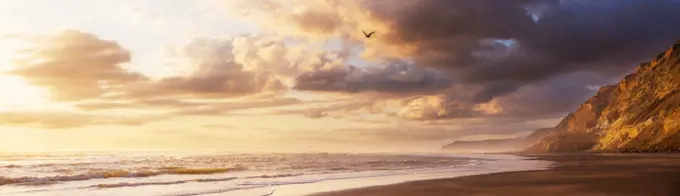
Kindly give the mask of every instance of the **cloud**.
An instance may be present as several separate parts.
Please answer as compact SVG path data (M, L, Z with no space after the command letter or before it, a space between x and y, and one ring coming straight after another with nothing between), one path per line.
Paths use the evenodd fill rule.
M510 121L522 121L560 117L564 115L566 111L574 111L585 100L596 92L592 87L615 83L617 79L607 77L600 74L584 72L576 72L563 75L539 82L517 87L516 91L503 96L481 99L490 86L478 85L455 85L437 96L425 96L408 99L404 99L405 106L399 114L409 119L424 120L434 120L452 118L464 118L513 119Z
M452 119L463 119L486 118L489 122L514 121L523 121L561 117L565 112L574 110L586 99L597 91L591 86L600 86L616 82L616 79L612 79L600 74L584 72L577 72L564 75L540 82L521 86L511 84L495 83L501 87L490 85L453 84L447 88L431 92L423 91L412 94L365 94L361 100L357 97L350 101L336 101L339 103L315 107L290 110L280 110L276 113L291 114L303 114L312 118L320 118L328 116L346 116L382 113L387 117L398 117L403 119L425 121ZM513 85L514 90L503 96L492 97L488 95L489 88L503 88L507 85ZM354 111L364 111L358 114Z
M74 104L75 107L86 111L96 111L100 110L128 108L142 109L177 108L195 107L203 105L204 103L192 101L187 101L175 99L165 98L158 98L154 99L128 100L101 100L89 101L81 102Z
M359 68L351 66L347 68L342 68L327 70L320 70L307 72L303 73L296 78L296 82L293 88L297 90L319 91L352 92L350 93L368 91L372 92L393 93L427 93L434 92L448 88L452 84L452 80L433 70L425 68L418 67L403 61L393 60L385 64L364 68Z
M513 0L500 2L485 0L472 2L460 0L437 0L433 1L416 1L406 4L395 4L384 1L364 1L363 5L376 17L389 24L392 30L380 40L398 45L415 46L416 50L412 54L416 64L448 70L463 81L475 83L506 81L520 83L528 83L575 71L587 71L618 74L629 71L632 65L657 53L675 40L680 32L680 17L674 12L680 7L680 3L660 1L637 1L633 3L608 2L598 7L574 5L559 5L556 1L526 0ZM550 7L539 21L535 22L527 12L526 6L541 4ZM499 90L517 89L515 86Z
M216 115L227 114L231 112L242 110L259 109L266 109L280 107L284 106L299 105L304 103L296 98L274 98L276 99L234 102L214 103L209 103L204 105L176 110L173 114L178 115Z
M451 99L450 99L445 95L441 95L437 96L424 96L413 99L405 100L406 102L397 114L399 116L407 119L416 120L432 120L450 118L469 118L477 115L477 113L472 110L473 104L467 102Z
M67 128L78 127L88 125L106 124L127 125L131 126L144 124L150 122L183 116L201 116L252 115L247 113L240 113L238 112L260 109L274 109L286 106L293 106L307 104L295 98L277 97L251 97L251 99L239 100L204 100L160 99L149 99L111 102L110 100L77 103L73 106L83 112L55 111L17 111L0 113L0 121L11 124L22 124L45 128ZM106 114L105 111L119 111L121 110L131 110L161 113L148 116L133 116L131 117L120 114Z
M336 114L339 116L354 111L366 108L371 108L376 107L377 101L368 99L363 99L359 100L331 100L312 102L308 102L303 105L307 107L302 108L298 107L293 109L279 109L269 112L269 114L280 115L302 115L311 118L317 119L326 117L332 114Z
M263 35L241 35L233 37L217 38L196 38L181 47L170 50L172 56L180 62L191 66L186 74L168 77L136 84L126 89L125 93L111 99L94 100L75 104L78 108L91 111L127 108L162 109L172 110L174 115L219 115L241 110L270 108L303 104L303 102L295 98L284 97L284 93L294 84L293 79L305 71L322 71L341 65L344 60L341 51L321 51L293 44L287 45L279 38Z
M260 34L220 38L210 37L192 39L187 44L173 50L169 59L190 68L189 72L154 80L120 67L131 61L131 55L114 41L104 40L83 32L69 31L53 36L34 39L39 46L25 51L29 56L42 57L40 61L25 60L11 73L22 76L35 85L47 88L58 101L79 101L71 104L91 115L76 112L16 113L0 115L7 122L47 127L72 127L88 125L98 121L108 124L133 124L159 119L103 115L110 110L135 109L167 112L168 116L207 116L264 114L279 115L299 115L314 119L329 118L358 119L374 126L385 126L379 130L374 127L340 128L327 135L388 140L432 140L481 133L499 133L531 130L533 125L525 123L530 120L556 118L573 109L594 92L590 87L609 83L631 69L633 65L663 50L680 35L680 16L676 14L680 4L668 1L605 1L509 0L505 1L417 0L396 3L388 0L310 0L300 1L271 0L225 1L231 6L229 12L259 23L265 30ZM314 94L291 98L283 96L290 89ZM371 39L364 39L362 30L377 32ZM341 49L327 50L328 42L337 42ZM331 96L327 101L308 101L316 96ZM391 126L396 121L410 126Z
M220 38L196 38L179 48L172 50L172 57L180 63L189 65L189 71L185 74L162 78L156 81L144 83L128 89L125 96L129 98L154 97L169 95L198 98L213 98L218 99L238 97L266 93L283 93L294 85L294 78L306 71L316 71L329 69L343 65L346 57L339 51L322 51L318 49L292 43L287 43L282 38L261 34L256 35L242 35Z
M323 0L297 1L292 2L280 0L258 0L254 1L226 1L220 2L218 6L227 9L227 13L236 16L246 18L265 27L265 30L282 34L289 34L302 35L303 38L315 39L330 36L354 36L354 34L346 34L345 32L350 31L359 33L362 31L356 31L357 28L349 28L359 26L368 26L373 22L370 20L356 20L359 19L371 19L365 16L371 13L366 12L354 1L327 1Z
M67 30L52 36L19 36L15 38L27 39L36 45L23 51L28 57L17 61L18 66L9 73L23 77L36 86L47 88L56 102L68 101L75 109L93 113L91 118L76 112L16 113L17 118L8 118L13 123L25 123L48 128L75 127L90 124L96 121L105 124L132 124L133 120L127 118L119 119L115 116L106 115L100 118L99 113L115 110L144 110L167 113L168 117L192 115L222 115L233 112L254 109L262 109L315 103L284 96L296 76L305 71L317 71L341 65L344 60L340 51L323 51L303 46L287 45L280 38L263 35L242 35L224 38L194 38L181 47L172 49L168 60L173 60L176 64L188 66L190 70L182 74L156 79L148 78L141 74L129 72L120 66L131 61L131 55L115 41L103 40L92 34L71 30Z
M120 65L131 62L131 54L115 41L103 40L92 34L71 30L67 30L53 36L37 36L33 37L19 36L34 42L35 46L23 51L28 57L17 61L18 66L8 73L24 77L34 85L48 88L57 101L77 101L100 98L115 99L145 99L169 96L204 98L226 98L247 96L255 94L283 92L288 88L289 82L301 72L315 70L339 64L328 58L339 58L337 54L331 51L322 52L309 49L305 50L303 46L286 46L279 38L262 35L245 35L223 38L196 38L181 47L172 51L171 58L177 64L188 66L190 71L184 74L152 80L139 73L134 73L124 69Z
M306 103L296 98L280 97L270 97L272 98L260 99L232 100L193 100L161 99L146 99L114 102L108 101L104 101L84 102L73 105L79 109L92 112L109 110L124 109L162 110L173 116L194 115L210 116L211 115L222 115L240 111L255 109L266 109L287 106L302 105Z
M457 138L479 135L496 134L505 134L532 131L538 127L547 127L553 125L553 121L545 122L530 122L520 121L502 122L484 121L480 119L457 119L455 120L444 120L440 123L435 124L419 121L398 121L376 122L360 122L347 127L330 127L326 129L299 129L293 130L272 132L271 135L278 135L283 138L289 139L308 140L315 140L333 142L359 143L363 142L380 143L406 143L415 144L412 142L449 142Z
M517 115L535 118L542 117L560 116L565 115L565 111L574 111L587 99L595 94L599 89L592 86L603 86L616 83L621 79L617 78L608 78L599 74L576 72L547 80L543 82L525 86L512 95L504 97L497 98L498 104L505 108L507 115Z
M20 37L32 42L37 46L22 51L29 58L16 60L17 67L8 74L18 75L27 79L31 84L49 89L53 99L61 101L75 101L84 99L101 97L109 93L114 93L130 83L145 80L144 76L124 70L121 65L130 61L130 54L115 41L103 40L94 35L73 30L67 30L53 36Z
M51 110L15 110L17 111L0 112L0 122L4 125L14 126L18 125L41 128L58 129L75 128L90 125L122 125L133 126L142 125L154 121L165 119L167 116L156 115L148 116L131 116L109 115L98 115L67 111Z
M230 38L204 38L194 39L182 48L176 51L174 55L191 65L191 71L187 74L163 78L159 80L141 85L136 88L131 88L126 96L131 97L167 96L165 95L183 96L205 98L224 98L235 97L266 92L282 91L286 88L275 73L261 68L257 68L250 66L253 64L245 64L238 59L237 46L246 47L238 44L241 37L234 37Z
M216 129L236 129L239 127L237 126L225 124L206 124L201 126L205 128Z
M400 59L415 68L401 72L383 71L357 71L365 69L350 68L307 72L297 77L295 88L301 90L359 92L372 91L395 94L420 90L425 96L412 100L408 94L405 99L415 103L406 104L401 113L411 119L465 118L479 116L510 114L566 112L575 103L580 102L592 92L582 90L581 84L566 86L552 81L565 77L577 79L576 73L599 74L599 78L589 84L609 82L632 70L633 66L663 50L680 36L680 15L676 14L680 4L676 1L605 1L594 3L579 1L529 0L510 0L501 2L489 0L470 1L458 0L419 0L396 3L387 0L329 1L298 1L292 4L275 0L238 2L238 6L232 6L233 12L258 23L263 27L279 34L320 40L339 38L350 44L357 44L364 48L362 56L368 60L383 59ZM430 85L425 85L421 82L394 80L394 76L422 76L422 69L442 77L425 76L451 85ZM361 30L377 30L374 39L362 38ZM549 109L530 111L535 102L545 103ZM557 97L558 91L574 92L573 96ZM378 65L375 69L400 70ZM521 97L531 101L520 101Z

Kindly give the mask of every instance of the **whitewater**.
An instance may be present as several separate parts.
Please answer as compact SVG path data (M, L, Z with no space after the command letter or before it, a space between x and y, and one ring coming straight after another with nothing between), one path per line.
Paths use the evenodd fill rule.
M549 162L534 160L523 157L507 155L462 155L440 154L365 154L299 153L228 153L214 154L142 153L62 153L58 154L22 154L0 155L0 196L72 196L76 195L99 196L156 196L233 195L245 196L276 195L288 195L292 196L347 189L412 181L511 171L546 169L550 166Z

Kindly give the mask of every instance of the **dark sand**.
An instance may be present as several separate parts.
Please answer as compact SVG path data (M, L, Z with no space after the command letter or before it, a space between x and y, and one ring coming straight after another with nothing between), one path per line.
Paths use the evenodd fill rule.
M435 180L409 182L400 184L380 186L319 194L315 196L459 196L557 196L561 195L572 196L680 196L680 154L612 154L608 155L580 154L578 155L542 155L530 156L544 160L555 161L558 165L553 169L541 171L511 172Z

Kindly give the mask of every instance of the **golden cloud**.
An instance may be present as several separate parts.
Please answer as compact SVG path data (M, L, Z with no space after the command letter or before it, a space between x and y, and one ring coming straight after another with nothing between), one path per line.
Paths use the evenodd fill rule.
M97 98L124 88L127 84L144 80L144 76L124 70L120 65L130 61L130 54L115 41L103 40L91 34L72 30L68 30L53 36L38 36L29 38L36 46L23 51L27 58L17 60L15 69L8 73L24 77L33 85L46 88L50 91L53 99L61 101L74 101L91 98Z
M49 110L18 110L16 111L0 112L0 123L11 126L15 126L17 125L41 128L57 129L61 129L79 127L90 125L126 125L130 126L141 125L149 122L161 120L167 118L167 116L161 115L131 116L109 115L97 115L71 111Z
M258 24L266 30L284 36L292 36L312 42L322 41L334 38L342 38L346 44L355 45L363 45L366 49L363 56L369 59L374 59L378 57L401 57L406 56L414 51L415 47L397 40L389 22L375 17L373 13L364 6L362 1L313 0L296 0L292 1L278 0L259 0L255 1L237 0L222 3L227 12L237 17L245 18ZM372 39L365 39L362 31L370 32L377 31Z

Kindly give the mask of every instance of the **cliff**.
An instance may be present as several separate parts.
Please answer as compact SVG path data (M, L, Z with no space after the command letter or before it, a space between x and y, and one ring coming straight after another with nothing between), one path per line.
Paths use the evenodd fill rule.
M530 146L544 137L552 131L552 128L545 128L536 130L529 135L525 137L521 138L499 139L490 140L472 141L455 141L442 147L442 150L460 152L471 152L475 153L482 152L513 152L520 151Z
M658 55L652 62L642 64L631 74L627 76L617 84L601 87L594 97L589 99L575 112L569 114L544 138L527 149L526 152L537 153L572 152L585 151L608 152L659 152L680 151L680 41L667 51Z

